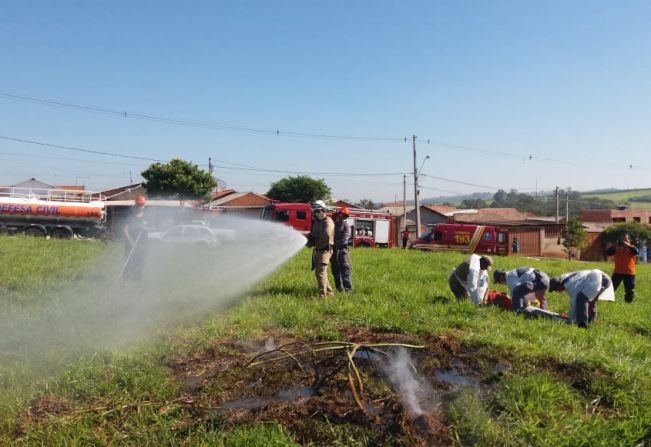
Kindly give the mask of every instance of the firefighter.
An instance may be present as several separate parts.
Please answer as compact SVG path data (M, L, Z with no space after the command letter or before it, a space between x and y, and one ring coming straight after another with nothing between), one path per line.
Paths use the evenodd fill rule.
M631 244L630 239L628 234L624 234L621 239L618 240L616 245L607 249L606 255L613 258L615 266L612 278L614 290L616 290L623 280L625 291L625 302L630 303L634 300L634 293L636 269L636 262L639 251L635 245Z
M345 292L349 293L353 291L351 275L352 267L348 251L348 245L351 238L351 228L348 219L350 213L348 207L341 207L337 212L335 216L334 229L334 241L333 256L331 262L331 267L336 289L341 292Z
M473 254L469 259L461 263L451 274L448 281L451 290L457 299L470 299L476 304L482 304L488 288L488 276L487 272L493 264L492 257L485 255L479 255Z
M135 207L127 219L123 230L125 254L125 261L123 269L123 275L124 279L133 280L141 280L147 251L148 232L150 228L146 219L145 208L146 200L144 196L140 195L135 198Z
M312 262L312 268L315 272L320 296L323 297L334 294L328 279L328 272L327 268L333 253L332 249L334 241L334 224L331 218L326 215L325 203L322 201L318 201L313 204L312 210L314 217L312 228L307 238L307 247L313 247Z
M515 299L515 289L522 283L530 283L531 285L529 292L522 296L523 301L516 304L516 310L520 310L524 307L537 303L541 309L547 309L547 303L545 294L549 286L549 278L547 274L537 269L529 267L522 267L508 271L497 269L493 272L493 281L497 284L506 284L509 290L509 295ZM519 289L520 293L525 292L528 286ZM513 300L513 303L517 300Z
M550 282L549 290L561 292L566 291L570 298L570 308L568 318L568 322L575 322L580 327L585 328L596 319L596 307L597 301L601 296L614 295L612 288L612 280L607 274L599 269L578 271L562 275L551 279Z

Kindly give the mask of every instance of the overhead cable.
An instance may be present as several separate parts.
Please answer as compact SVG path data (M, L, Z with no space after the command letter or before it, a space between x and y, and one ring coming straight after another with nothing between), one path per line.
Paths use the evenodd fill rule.
M161 116L100 107L80 105L72 103L56 101L0 92L0 97L13 100L25 102L29 102L68 109L112 115L127 118L138 119L192 127L253 133L281 136L347 140L365 141L406 142L408 141L406 137L390 137L368 136L345 135L324 133L312 133L289 130L254 128L256 127L226 125L208 121L202 121Z

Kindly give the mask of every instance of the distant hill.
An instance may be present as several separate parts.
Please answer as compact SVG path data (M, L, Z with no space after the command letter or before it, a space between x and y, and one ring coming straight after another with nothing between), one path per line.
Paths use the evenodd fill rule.
M626 204L632 208L651 208L651 188L647 188L645 189L613 190L601 190L585 192L581 192L583 199L598 198L611 200L619 204Z

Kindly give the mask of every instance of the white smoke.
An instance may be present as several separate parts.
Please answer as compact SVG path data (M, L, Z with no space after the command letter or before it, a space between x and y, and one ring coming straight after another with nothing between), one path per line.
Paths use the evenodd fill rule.
M412 360L407 350L403 348L399 348L393 356L380 364L380 368L399 395L403 406L415 417L431 412L433 392L431 387L422 377L418 376L414 368Z
M304 246L305 238L293 229L280 224L254 219L220 217L213 222L233 237L217 246L206 246L150 242L147 250L142 281L126 281L118 277L125 260L121 247L115 247L107 257L95 267L79 273L81 280L69 281L62 279L60 288L47 291L45 298L37 300L37 304L4 306L0 320L0 363L22 365L48 369L66 365L72 355L84 355L98 350L133 344L155 334L159 334L183 324L191 324L244 296L247 290L288 260ZM71 244L84 242L67 241Z

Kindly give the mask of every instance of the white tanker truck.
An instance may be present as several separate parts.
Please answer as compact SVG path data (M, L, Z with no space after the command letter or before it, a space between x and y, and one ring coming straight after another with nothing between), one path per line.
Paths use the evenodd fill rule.
M0 232L7 234L16 234L20 233L38 237L69 238L77 237L84 238L99 238L104 237L106 216L104 202L99 194L83 191L59 190L55 189L3 188L0 192Z

